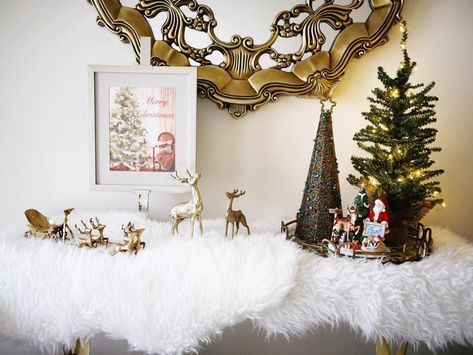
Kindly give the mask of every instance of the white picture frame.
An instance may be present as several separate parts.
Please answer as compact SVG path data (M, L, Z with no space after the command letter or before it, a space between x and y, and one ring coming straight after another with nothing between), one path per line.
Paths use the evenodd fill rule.
M197 78L196 69L192 67L162 67L140 66L88 65L89 102L89 118L90 170L89 186L91 190L118 191L130 191L143 190L173 192L186 192L189 188L181 184L170 176L171 172L195 171L196 161L196 110ZM164 143L160 141L161 137L168 138ZM159 159L166 153L167 160ZM153 134L165 130L164 134ZM162 129L163 124L168 128ZM164 153L160 155L161 148Z

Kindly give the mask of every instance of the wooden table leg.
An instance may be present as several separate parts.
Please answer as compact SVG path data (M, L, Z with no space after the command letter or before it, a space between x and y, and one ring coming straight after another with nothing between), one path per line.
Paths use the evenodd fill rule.
M64 349L64 355L90 355L91 340L90 342L90 340L86 342L86 343L82 345L79 339L78 341L77 339L75 347L73 350L68 350Z

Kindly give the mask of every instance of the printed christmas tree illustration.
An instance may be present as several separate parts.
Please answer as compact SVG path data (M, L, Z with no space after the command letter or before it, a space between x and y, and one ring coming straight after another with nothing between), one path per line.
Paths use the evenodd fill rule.
M323 110L321 114L308 174L306 181L302 202L297 218L296 237L299 239L309 243L318 243L325 238L330 238L333 225L333 216L329 211L330 208L341 208L341 200L338 175L337 163L334 144L332 122L332 114L330 110Z
M114 99L114 105L112 110L109 124L110 126L110 168L120 170L138 170L146 161L148 157L148 145L145 139L146 129L142 127L142 118L138 116L138 112L139 104L131 88L125 87L120 87L116 93Z

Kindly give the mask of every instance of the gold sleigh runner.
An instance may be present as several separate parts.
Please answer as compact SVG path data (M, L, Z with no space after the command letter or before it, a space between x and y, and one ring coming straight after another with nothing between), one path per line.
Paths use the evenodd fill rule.
M265 43L255 44L253 38L234 35L229 43L219 39L215 33L217 21L211 8L194 0L140 0L135 7L122 6L119 0L87 0L98 12L97 23L118 35L121 40L132 45L137 61L140 62L140 37L151 37L151 65L176 66L197 66L198 92L203 97L208 97L222 109L227 109L233 117L238 118L268 102L276 101L280 95L300 95L328 99L334 87L340 80L350 60L354 57L361 57L368 51L385 42L390 27L399 20L404 0L366 0L372 10L365 22L354 22L350 15L362 6L365 0L353 0L347 5L335 4L333 0L326 0L319 6L312 0L296 5L290 10L282 11L277 14L270 27L270 33ZM292 53L281 53L273 47L279 38L300 38L299 49ZM192 31L207 33L210 44L203 48L196 48L186 42L186 33ZM329 26L337 33L330 50L321 50L327 39L321 28L322 23ZM150 22L160 14L167 14L158 37L153 31ZM218 51L223 57L222 63L212 63L209 55ZM271 58L272 66L264 68L260 61L263 56Z

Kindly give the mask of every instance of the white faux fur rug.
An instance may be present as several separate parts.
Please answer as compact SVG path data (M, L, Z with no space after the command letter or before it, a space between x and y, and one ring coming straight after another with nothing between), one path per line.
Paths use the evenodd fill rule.
M267 334L300 335L322 324L347 323L370 339L382 336L395 341L402 339L414 344L422 342L433 348L444 346L449 342L473 342L473 247L446 230L434 230L434 240L438 246L433 255L420 262L395 265L345 258L322 258L304 251L278 234L278 222L250 226L253 234L249 237L242 233L233 240L224 237L224 220L204 221L204 237L197 232L192 241L187 235L189 223L183 222L180 237L170 236L170 223L145 221L139 215L125 212L106 212L94 213L73 211L71 227L80 218L87 219L97 214L106 226L106 235L119 242L122 237L120 226L131 220L138 227L147 228L142 238L148 245L137 255L109 255L110 249L82 249L52 241L22 238L27 227L0 232L0 335L6 338L26 342L51 352L62 348L63 344L73 344L77 338L85 339L102 332L113 338L125 338L133 349L160 354L177 354L187 351L198 351L200 344L210 341L225 328L251 318Z

